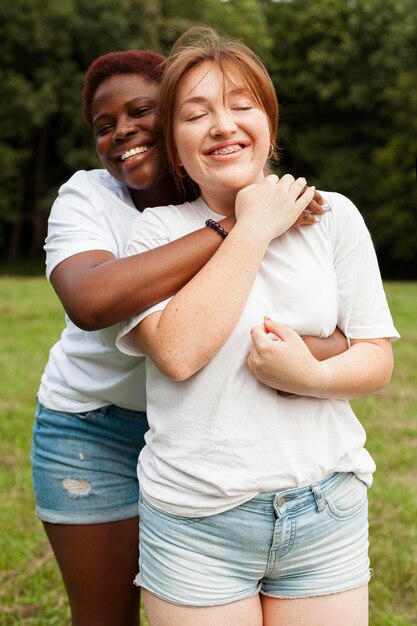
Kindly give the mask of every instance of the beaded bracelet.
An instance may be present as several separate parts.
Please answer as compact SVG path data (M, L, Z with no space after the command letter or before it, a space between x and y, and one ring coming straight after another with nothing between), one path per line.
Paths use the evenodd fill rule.
M224 239L227 237L228 233L218 222L216 222L212 219L207 219L205 223L206 226L213 229L218 232L219 235Z

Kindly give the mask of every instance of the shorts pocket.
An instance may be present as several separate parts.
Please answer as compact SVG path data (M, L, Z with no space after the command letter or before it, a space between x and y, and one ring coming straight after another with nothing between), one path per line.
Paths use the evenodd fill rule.
M96 411L93 410L91 411L75 413L53 410L47 408L40 404L39 404L35 415L36 419L42 423L47 424L51 423L56 424L57 418L72 419L76 418L78 419L87 420L92 417L93 417Z
M338 483L325 495L326 509L329 515L335 519L343 520L352 518L367 507L367 493L368 489L364 482L359 479L353 473L347 475L346 479Z

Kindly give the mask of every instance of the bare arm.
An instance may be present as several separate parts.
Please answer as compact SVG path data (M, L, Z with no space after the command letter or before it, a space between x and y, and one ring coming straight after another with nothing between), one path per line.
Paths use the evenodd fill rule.
M148 355L167 376L179 380L186 379L204 366L222 346L234 328L246 301L267 247L272 239L286 231L311 200L313 188L299 196L305 182L302 178L294 182L293 177L286 175L279 182L276 176L269 176L262 183L247 188L238 194L237 203L238 222L221 247L207 264L170 302L164 310L148 316L131 332L131 337L141 351Z
M351 349L321 362L314 358L301 338L296 332L280 324L267 320L264 325L255 327L252 331L253 347L248 359L248 365L253 374L264 384L286 392L323 398L338 398L349 399L361 396L381 389L390 381L393 367L392 347L388 338L358 340L351 340ZM273 340L267 332L273 333L282 340Z
M125 319L147 308L173 294L191 279L204 265L222 244L222 238L210 228L203 228L166 245L134 256L117 259L108 251L98 250L80 253L70 257L59 264L51 274L51 282L67 313L74 323L85 330L95 330L107 327ZM235 222L234 217L229 217L221 222L226 231L231 231Z
M322 361L338 355L347 350L349 346L346 337L339 328L336 328L334 332L329 337L325 338L310 336L303 336L302 338L312 354L318 361Z
M211 229L203 228L171 243L140 254L116 260L113 254L105 250L93 250L76 254L64 260L53 270L50 280L68 315L77 326L86 330L96 330L107 327L126 319L174 294L190 280L207 262L221 245L222 241L221 237ZM322 207L325 199L317 191L307 208L298 218L294 226L315 224L315 215L324 213ZM227 232L231 231L236 221L233 216L222 220L221 224Z

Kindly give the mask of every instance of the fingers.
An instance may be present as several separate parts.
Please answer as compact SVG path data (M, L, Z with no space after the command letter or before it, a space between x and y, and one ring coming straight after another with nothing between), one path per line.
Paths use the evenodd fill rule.
M286 341L290 339L294 335L298 335L295 331L288 327L267 317L264 317L264 330L267 333L272 333L278 337L282 341Z
M260 347L268 345L271 340L267 335L267 332L263 324L252 328L251 333L252 340L255 346Z
M311 199L307 205L309 212L320 215L331 210L331 208L327 203L325 199L321 194L314 186L308 186L305 177L300 177L296 179L291 175L287 173L280 179L274 175L270 175L271 178L274 178L274 182L279 183L286 190L296 193L296 197L299 198L307 193ZM313 221L307 220L302 223L313 223ZM312 197L310 189L314 190Z
M315 187L314 186L312 187L308 187L303 194L299 195L299 196L295 204L296 208L301 212L306 209L313 199L315 191Z
M270 319L265 317L263 324L254 327L251 331L252 340L256 350L261 350L270 346L278 340L281 341L288 341L295 332L291 329ZM275 337L271 337L272 333Z
M292 229L300 226L316 224L320 219L319 215L315 214L312 213L309 208L306 208L300 215L296 221L291 228Z

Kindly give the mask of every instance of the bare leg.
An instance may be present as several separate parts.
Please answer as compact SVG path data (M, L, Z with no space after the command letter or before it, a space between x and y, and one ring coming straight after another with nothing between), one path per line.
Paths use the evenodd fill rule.
M262 613L260 600L258 595L238 601L220 606L197 608L183 607L164 601L143 588L142 593L147 615L150 626L262 626Z
M368 626L368 586L366 585L357 589L335 594L302 599L277 599L265 596L261 599L264 618L263 626Z
M67 592L71 609L72 626L139 626L139 590L132 584L138 569L138 517L132 519L109 523L85 525L69 525L44 523L45 529L59 565Z

